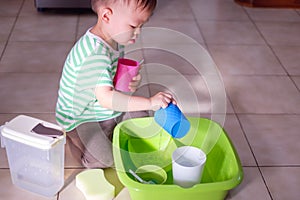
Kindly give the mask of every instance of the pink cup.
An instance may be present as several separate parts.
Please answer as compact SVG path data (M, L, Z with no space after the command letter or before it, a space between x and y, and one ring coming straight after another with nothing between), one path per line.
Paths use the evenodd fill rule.
M137 75L139 70L139 64L137 61L123 58L119 58L117 68L116 74L113 81L115 89L121 91L126 92L130 92L129 85L133 77Z

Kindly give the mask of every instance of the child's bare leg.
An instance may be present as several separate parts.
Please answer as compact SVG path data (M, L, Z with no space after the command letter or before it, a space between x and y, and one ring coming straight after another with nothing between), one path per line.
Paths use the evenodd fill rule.
M90 122L79 125L76 129L68 133L67 132L67 137L70 144L71 150L75 157L81 158L82 163L85 167L90 168L105 168L113 166L112 145L111 141L112 137L113 130L117 123L116 123L115 119L105 120L107 121L97 122Z
M88 122L80 125L74 130L68 133L67 132L67 137L70 142L70 146L71 150L75 157L81 158L82 163L85 167L90 168L103 168L112 167L114 162L112 152L112 139L113 131L118 122L133 118L145 117L149 116L148 112L144 111L140 111L136 112L131 112L125 113L121 116L117 118L99 122Z

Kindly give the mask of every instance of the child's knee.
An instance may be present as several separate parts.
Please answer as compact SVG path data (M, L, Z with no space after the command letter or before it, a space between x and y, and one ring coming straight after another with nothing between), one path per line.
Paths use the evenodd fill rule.
M99 158L95 158L92 154L87 151L83 154L83 155L81 159L83 165L87 168L108 168L113 166L114 164L114 162L112 154L108 153L104 155L96 156Z

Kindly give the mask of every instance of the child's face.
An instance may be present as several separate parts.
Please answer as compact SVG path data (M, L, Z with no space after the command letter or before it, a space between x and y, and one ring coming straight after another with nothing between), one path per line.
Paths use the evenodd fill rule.
M151 13L145 9L143 11L140 7L136 9L132 2L131 4L127 6L115 5L112 9L113 14L112 15L110 19L109 28L108 26L108 31L112 39L116 42L123 45L131 44L135 43L135 41L140 33L141 26L146 22L152 13Z

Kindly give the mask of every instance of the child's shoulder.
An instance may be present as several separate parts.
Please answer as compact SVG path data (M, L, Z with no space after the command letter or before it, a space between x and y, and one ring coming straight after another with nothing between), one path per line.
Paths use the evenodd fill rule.
M74 47L78 50L76 51L82 51L87 53L90 54L96 53L97 54L109 54L110 49L109 48L105 42L99 37L93 34L88 30L85 34L81 36L79 40L76 43Z

